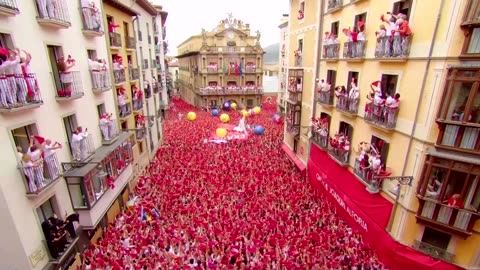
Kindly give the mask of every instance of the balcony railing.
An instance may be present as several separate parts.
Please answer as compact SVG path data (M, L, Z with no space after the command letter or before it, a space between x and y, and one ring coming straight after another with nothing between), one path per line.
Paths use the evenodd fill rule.
M131 68L129 74L130 80L138 80L139 78L139 69L137 68Z
M156 66L157 62L156 60L152 59L151 62L151 66L152 68Z
M133 37L127 37L126 40L126 48L129 49L136 49L136 45L135 38Z
M125 82L126 80L125 70L123 69L119 70L114 70L114 74L115 84L120 84Z
M85 34L89 34L97 36L100 36L104 34L104 32L102 28L101 19L101 14L99 14L99 11L94 9L90 7L81 7L80 10L81 13L83 30Z
M101 92L109 90L113 87L112 86L110 74L107 70L103 71L90 71L92 82L92 88L93 92Z
M131 109L130 104L128 101L127 103L122 105L118 105L119 111L119 115L121 118L125 118L131 115L132 113Z
M300 92L289 92L288 95L288 100L293 103L298 103L302 101L302 93Z
M333 106L333 100L334 98L332 90L331 90L327 92L321 91L319 93L318 102L321 104L326 105Z
M475 222L480 218L480 214L472 211L452 207L437 201L422 197L419 197L419 200L423 201L423 208L419 209L417 215L417 219L420 221L430 223L443 229L459 235L465 237L470 235L473 229Z
M143 109L143 100L141 99L134 99L133 102L133 111L138 111Z
M347 58L360 59L365 57L365 55L366 41L362 40L363 41L351 42L345 42L344 45L343 54L343 58Z
M351 150L346 150L342 148L338 147L335 147L335 148L330 145L328 147L328 151L331 157L335 159L338 163L344 166L348 166L349 162L349 158L350 156Z
M447 251L427 243L419 241L415 241L413 248L422 252L434 258L448 262L452 262L455 256L454 254L447 252Z
M32 73L28 74L7 75L6 79L0 80L0 89L5 89L5 95L2 94L0 97L0 112L10 112L19 111L31 108L40 106L43 102L40 92L39 85L36 78L36 74Z
M312 129L312 140L323 149L328 149L329 140L328 138L328 134L321 134L321 132L319 131L313 131Z
M0 0L0 14L6 15L9 16L15 15L20 13L17 5L16 0Z
M82 139L78 141L72 141L70 145L71 145L72 160L79 162L85 161L89 159L95 152L95 149L93 141L93 136L90 134L85 135L87 136L82 137Z
M122 45L121 39L121 35L118 33L109 33L110 35L110 46L113 47L121 47Z
M302 56L300 55L296 55L295 58L295 67L301 67L302 65Z
M37 20L38 23L41 24L58 28L67 28L71 26L66 0L58 0L51 4L44 1L35 1L38 13ZM50 6L55 5L52 7Z
M144 89L146 91L144 91L145 93L145 98L148 99L152 97L152 91L150 85L146 85L148 86Z
M374 188L378 193L379 183L380 182L373 177L377 174L376 173L371 167L366 168L362 168L360 160L356 157L353 170L354 174L359 178L366 184L369 186L374 186Z
M81 75L79 71L70 71L68 72L60 72L58 75L54 74L53 75L55 81L56 89L56 97L57 101L76 99L84 96L84 92L82 84Z
M387 36L383 37L377 38L377 42L375 52L375 58L403 58L408 57L411 43L411 36L394 36L392 37Z
M339 58L339 54L340 44L336 43L337 44L331 44L322 46L324 47L323 58L328 59L337 59Z
M33 162L33 165L20 165L19 169L24 181L25 186L27 195L38 195L56 181L61 175L60 168L56 153L52 152L49 156L44 157L42 161L37 162Z
M364 117L364 120L369 122L377 126L387 129L394 129L396 125L399 108L390 108L383 105L375 105L372 101L366 105Z
M480 135L480 128L473 126L468 126L440 123L445 126L443 126L443 135L440 144L442 146L453 147L471 151L480 152L480 144L478 143Z
M358 109L359 103L358 105L358 100L352 99L348 97L344 96L340 96L337 98L336 109L342 112L344 112L348 114L355 115L358 113Z
M145 137L145 128L143 127L139 128L136 128L135 131L135 136L137 141L143 141Z
M327 10L329 11L340 7L343 6L343 0L329 0L328 3Z
M246 66L245 69L245 73L256 73L256 66Z
M102 138L102 144L107 145L111 144L112 142L116 140L119 134L119 131L116 119L113 119L108 122L104 123L100 122L99 127L101 132Z

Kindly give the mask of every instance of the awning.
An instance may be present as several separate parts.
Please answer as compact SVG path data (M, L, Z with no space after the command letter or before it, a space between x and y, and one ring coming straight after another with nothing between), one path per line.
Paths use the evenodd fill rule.
M306 167L305 165L296 155L289 147L289 146L284 143L282 146L282 148L285 152L290 160L292 161L302 174L304 174L306 171Z
M327 152L321 150L314 144L312 144L311 153L308 163L308 181L315 190L322 194L333 204L336 209L336 213L346 221L348 225L361 233L365 241L378 253L380 258L385 262L390 269L395 270L413 269L432 270L458 270L462 268L452 264L437 260L410 247L395 241L385 229L391 213L392 208L392 204L379 194L371 194L365 190L365 186L347 169L341 166L331 158Z

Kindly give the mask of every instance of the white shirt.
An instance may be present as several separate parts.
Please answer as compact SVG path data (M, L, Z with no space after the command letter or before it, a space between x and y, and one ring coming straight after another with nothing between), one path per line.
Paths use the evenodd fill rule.
M375 171L376 170L381 166L381 161L380 159L375 157L372 162L371 165L372 163L372 167Z
M395 99L391 96L388 96L385 102L386 105L393 105L395 103Z
M38 149L32 152L30 151L30 147L27 152L28 155L30 155L32 161L34 162L40 159L41 157L41 151Z
M126 103L124 95L118 95L117 98L118 104L121 105L125 105Z
M94 61L90 59L88 59L88 63L90 71L91 70L101 70L103 66L103 64L96 61Z
M49 145L45 144L43 148L44 154L45 157L49 157L50 156L54 153L53 146L52 144Z
M380 95L375 95L374 100L374 104L377 105L381 105L384 101L381 97Z
M80 134L74 134L76 133L72 134L72 143L76 143L80 142L83 138Z
M359 95L359 91L355 88L352 88L350 92L349 97L351 99L356 100L358 99L360 94Z
M80 1L81 3L81 7L89 7L91 6L91 2L88 0L82 0Z
M100 121L100 125L107 125L112 122L110 121L106 118L101 118Z
M331 88L331 85L327 83L324 83L322 87L321 86L321 91L324 92L329 92Z
M4 62L4 66L5 68L4 70L5 74L10 75L15 74L14 71L15 70L14 66L16 61L15 60L13 61L8 60Z
M116 71L125 69L124 68L124 66L116 62L113 63L113 69Z

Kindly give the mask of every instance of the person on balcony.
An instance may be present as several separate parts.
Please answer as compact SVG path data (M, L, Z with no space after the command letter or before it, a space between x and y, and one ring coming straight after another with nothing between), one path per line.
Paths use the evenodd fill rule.
M33 162L29 154L23 154L20 164L23 172L27 179L27 186L29 193L36 193L39 189L41 190L44 186L43 167L39 166L42 166L43 160L38 160L35 162Z
M9 61L10 65L10 71L14 74L15 78L15 89L17 89L16 94L16 96L18 101L21 105L25 105L27 102L26 98L27 98L28 87L26 82L22 68L22 62L20 56L20 51L17 47L16 49L10 51Z
M464 207L464 202L461 198L461 195L457 193L455 194L454 194L449 198L448 203L447 205L451 207L456 208L463 209Z
M387 38L385 44L384 51L384 55L388 57L389 57L393 56L392 47L394 41L394 37L395 31L397 28L395 15L394 15L389 12L386 13L391 17L387 20L384 15L381 15L381 18L380 18L382 22L387 23L386 30L386 36Z
M123 65L123 61L122 57L117 55L117 56L114 57L113 62L113 68L115 77L115 81L118 82L124 81L124 76L125 68Z
M38 83L34 73L31 68L31 63L32 57L30 53L25 51L24 50L25 56L25 57L22 61L21 65L23 74L26 82L28 96L31 102L40 102L40 94L39 96L40 89L38 85Z
M69 97L72 95L73 85L73 75L71 72L71 68L75 66L75 60L69 55L66 61L63 56L59 58L57 62L57 66L59 73L62 88L58 90L58 96L63 97Z
M56 0L36 0L37 4L39 15L40 18L45 19L56 19L56 11L57 5Z
M103 140L105 140L107 141L111 139L113 127L112 114L109 114L105 113L100 116L99 124L102 134Z
M412 32L409 26L409 23L407 19L399 18L396 22L397 28L395 33L399 33L400 39L400 43L399 45L400 49L399 56L403 56L404 57L406 56L408 52L409 38L411 36Z
M386 107L385 116L387 124L388 125L394 125L396 117L400 103L400 95L401 94L397 93L392 97L390 94L385 101L385 109Z
M359 89L355 80L355 79L352 78L350 91L348 97L349 111L352 112L352 113L357 111L358 110L359 98L360 96Z
M88 58L88 62L89 68L91 72L93 81L93 88L98 89L104 88L103 87L102 76L102 72L103 64L97 59L92 59Z
M337 86L335 89L335 95L337 99L337 107L339 107L341 109L346 109L347 107L347 100L348 94L346 89L345 86Z
M48 248L52 257L56 259L64 253L67 243L65 238L67 233L62 229L60 229L52 223L50 219L46 219L42 224L42 229L44 233L46 240Z
M50 139L46 139L43 145L43 151L45 164L47 168L49 178L51 179L55 179L59 176L60 172L58 165L58 161L56 155L53 154L55 154L55 150L63 148L61 144L57 142L53 143Z
M375 56L380 57L387 55L387 56L390 55L385 52L387 45L389 45L389 42L386 37L387 37L387 33L385 25L381 24L380 23L379 30L380 31L376 31L375 34L377 38L376 50L375 51Z
M9 70L9 66L10 64L8 60L10 54L8 50L0 47L0 102L3 108L9 108L14 106L16 102L16 98L14 94L14 90L12 90L12 85L9 78L6 74Z
M82 138L80 141L80 154L81 160L85 160L88 156L88 152L87 154L88 149L88 145L87 138L89 134L88 135L88 131L87 127L83 132L83 129L80 125L77 129L78 133L77 134Z
M93 2L89 0L81 0L80 2L82 10L84 24L85 30L94 30L93 24L94 12L92 5L93 5Z
M110 44L111 46L115 45L116 41L115 43L114 36L116 28L120 27L120 25L114 23L113 18L108 22L108 28L110 39Z
M366 38L365 31L365 22L361 21L358 21L357 30L356 28L357 34L356 55L356 57L362 57L363 55Z
M127 116L128 112L127 104L126 101L127 97L124 88L119 88L117 91L117 101L120 111L120 117L124 117Z
M11 98L13 106L17 106L17 101L18 103L17 97L18 89L16 80L15 69L17 62L20 63L20 59L16 57L15 53L13 51L9 51L7 60L5 62L5 70L4 70L6 77L6 81L8 85L7 89L9 92L7 96Z

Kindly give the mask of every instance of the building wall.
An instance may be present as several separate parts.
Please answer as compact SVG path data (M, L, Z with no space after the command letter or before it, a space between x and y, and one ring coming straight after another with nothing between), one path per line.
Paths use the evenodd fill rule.
M283 18L282 23L279 27L280 28L279 57L279 65L278 72L279 74L278 79L279 77L278 85L279 93L277 101L279 106L282 111L285 107L285 100L287 93L287 89L288 63L288 58L289 50L288 43L289 45L288 39L289 41L288 34L288 20Z
M62 117L75 113L79 125L88 129L93 136L95 147L99 147L101 143L101 137L98 125L98 117L96 105L105 103L106 110L111 112L115 110L112 91L96 94L92 92L91 79L87 59L87 49L95 49L99 58L104 59L108 58L104 37L87 37L83 35L78 1L66 1L71 26L67 29L56 30L45 26L39 25L36 20L37 12L34 1L17 1L20 14L9 18L0 16L0 32L10 34L13 42L13 46L30 52L32 56L32 69L36 74L43 101L43 106L14 114L0 114L0 121L3 125L0 129L1 146L0 169L3 173L0 188L2 192L2 207L0 211L2 216L1 229L4 235L4 248L0 253L0 269L41 269L46 265L48 258L46 249L42 242L44 238L38 217L35 209L54 195L58 213L73 213L67 188L64 181L60 180L45 193L34 199L28 199L21 175L17 167L17 156L11 130L18 127L29 124L36 124L39 135L59 142L65 146L57 151L57 157L60 162L70 162L70 152L67 146L68 141ZM50 72L52 72L47 51L46 45L53 45L62 46L64 55L71 55L76 61L76 66L71 70L80 72L82 87L84 96L76 100L57 102L55 98L55 86ZM29 261L28 257L37 252L39 259L34 267Z

